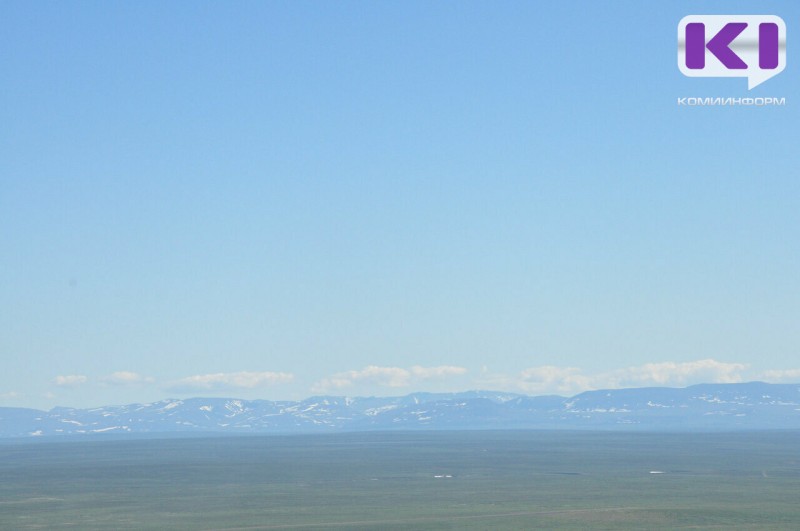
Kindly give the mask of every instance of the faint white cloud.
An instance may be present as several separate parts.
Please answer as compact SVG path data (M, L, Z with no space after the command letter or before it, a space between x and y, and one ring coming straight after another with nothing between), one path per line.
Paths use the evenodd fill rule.
M410 371L413 376L422 379L426 379L441 378L449 376L464 375L467 371L467 369L462 367L445 365L445 366L428 367L416 366L411 367Z
M561 367L548 365L528 368L515 375L491 374L485 369L478 383L482 386L511 391L520 391L531 394L548 394L573 395L587 390L653 386L682 387L699 383L734 383L743 381L743 373L749 367L745 364L721 362L711 359L686 362L668 362L652 363L596 373L587 373L577 367Z
M0 394L0 400L10 400L14 399L19 398L20 394L15 391L11 391Z
M241 372L195 375L183 378L169 384L167 388L174 391L214 390L251 389L292 382L294 378L294 374L281 372L246 372Z
M331 389L339 389L351 386L357 382L367 382L381 386L396 387L404 387L409 385L411 373L405 369L397 367L383 367L371 365L359 370L352 370L338 373L328 378L323 379L314 384L313 389L316 392L325 392Z
M772 383L793 383L800 382L800 369L786 369L782 370L768 370L763 372L758 375L758 379L761 380Z
M573 394L591 388L591 378L581 373L580 369L573 367L561 367L549 366L532 367L521 371L519 387L527 393L538 394L552 393L559 394Z
M53 383L58 386L63 387L75 387L79 386L88 382L88 377L84 375L58 375L53 379Z
M688 362L670 362L652 363L618 370L600 375L599 383L603 383L613 387L630 387L655 385L660 386L684 386L699 383L736 383L742 381L742 373L749 367L745 364L721 362L711 359L706 359Z
M135 372L127 371L117 371L107 376L102 379L103 383L110 385L121 386L129 386L153 383L155 381L153 378L144 376Z
M465 374L467 369L455 366L438 366L430 367L414 366L409 369L397 367L384 367L371 365L359 370L352 370L338 373L318 381L312 387L313 392L327 392L333 390L345 388L361 383L384 387L398 388L407 387L413 383L424 380L437 379Z

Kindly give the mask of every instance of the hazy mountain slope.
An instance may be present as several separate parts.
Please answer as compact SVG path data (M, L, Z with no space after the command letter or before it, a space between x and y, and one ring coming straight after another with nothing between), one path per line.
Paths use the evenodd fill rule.
M360 430L467 429L593 429L690 430L800 429L800 385L752 382L739 384L705 384L682 388L645 388L590 391L568 398L553 396L534 397L502 392L476 391L443 394L415 393L400 397L366 397L316 396L299 402L210 398L170 399L152 403L82 409L60 407L47 411L17 408L0 408L0 437L13 437L111 433L135 433L164 434L186 432L271 433Z

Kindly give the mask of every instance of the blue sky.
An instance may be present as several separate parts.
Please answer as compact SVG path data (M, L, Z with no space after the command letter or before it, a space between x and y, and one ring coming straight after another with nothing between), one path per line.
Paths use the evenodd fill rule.
M296 400L313 394L384 395L483 388L538 394L570 394L592 388L745 380L800 381L800 202L797 92L800 85L793 36L800 8L784 2L558 2L549 7L534 2L73 2L4 2L0 7L0 330L0 406L86 406L204 395ZM685 78L676 67L677 23L688 13L776 14L787 22L787 69L750 92L744 79ZM680 107L677 98L692 97L786 97L781 107Z

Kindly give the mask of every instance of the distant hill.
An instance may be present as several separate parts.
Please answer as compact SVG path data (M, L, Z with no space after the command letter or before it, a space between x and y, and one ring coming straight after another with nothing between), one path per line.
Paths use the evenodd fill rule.
M528 396L503 392L475 391L445 394L415 393L400 397L365 397L317 396L301 401L277 401L212 398L169 399L153 403L83 409L59 407L46 411L18 408L0 408L0 438L89 434L142 434L163 435L187 433L300 433L371 430L572 429L696 431L775 429L800 429L800 384L773 384L751 382L735 384L704 384L683 388L642 388L590 391L568 398L557 396Z

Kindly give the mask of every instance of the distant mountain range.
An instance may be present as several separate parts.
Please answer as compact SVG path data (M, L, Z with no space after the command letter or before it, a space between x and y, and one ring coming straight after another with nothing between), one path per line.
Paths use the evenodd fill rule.
M191 433L223 433L232 434L329 432L366 430L527 429L667 430L672 431L782 429L800 429L800 384L772 384L752 382L735 384L704 384L683 388L636 388L585 392L569 398L557 396L528 396L501 392L479 391L443 394L415 393L400 397L365 397L317 396L301 401L278 401L211 398L169 399L152 403L82 409L58 407L48 411L18 408L0 408L0 438L96 434L146 434L164 436Z

